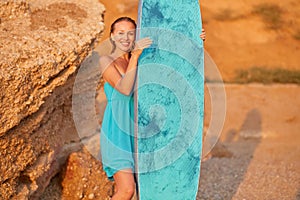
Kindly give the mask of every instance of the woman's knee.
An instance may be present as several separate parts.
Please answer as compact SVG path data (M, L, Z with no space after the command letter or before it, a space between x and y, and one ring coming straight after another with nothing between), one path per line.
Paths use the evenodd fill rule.
M118 192L119 192L126 196L127 197L132 197L134 195L135 191L135 184L130 184L126 185L121 186L123 187L118 187Z

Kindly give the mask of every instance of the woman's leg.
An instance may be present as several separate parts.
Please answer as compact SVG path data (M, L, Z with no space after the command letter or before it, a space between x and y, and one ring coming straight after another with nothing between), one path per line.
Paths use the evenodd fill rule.
M131 200L132 196L133 197L135 190L135 183L133 173L131 169L125 169L127 170L122 170L115 173L114 178L116 185L116 191L111 200Z

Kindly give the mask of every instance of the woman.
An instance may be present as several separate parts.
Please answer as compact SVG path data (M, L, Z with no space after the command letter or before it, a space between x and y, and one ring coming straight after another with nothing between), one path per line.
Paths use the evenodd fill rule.
M115 194L113 195L112 200L130 200L134 194L135 188L135 182L133 174L134 170L133 147L133 103L132 92L136 76L138 60L144 49L149 47L152 43L151 38L144 38L138 41L134 41L136 37L135 33L136 25L135 21L127 17L121 17L114 22L111 26L110 39L113 45L113 49L110 55L101 57L100 64L103 78L105 81L104 88L108 103L103 118L101 132L101 149L103 168L110 180L114 179L116 184ZM205 39L205 33L203 29L200 38Z
M114 179L116 184L116 191L111 200L116 200L120 199L124 200L131 199L135 190L135 183L133 174L134 170L133 149L133 103L132 92L136 76L138 59L144 49L150 46L152 42L148 37L135 42L135 33L136 25L135 21L127 17L123 17L116 20L111 26L110 39L113 45L113 49L111 55L100 57L100 63L103 79L105 80L104 89L108 101L102 122L101 137L101 149L103 168L109 179Z

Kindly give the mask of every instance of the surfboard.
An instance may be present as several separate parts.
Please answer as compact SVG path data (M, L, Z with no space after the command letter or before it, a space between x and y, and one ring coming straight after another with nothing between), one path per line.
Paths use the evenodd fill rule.
M136 110L135 144L136 174L138 189L139 200L189 200L196 199L198 189L202 144L202 136L204 105L204 96L203 43L199 36L202 30L200 10L198 0L140 0L139 5L137 39L146 37L150 37L153 41L152 46L144 51L139 60L135 102Z

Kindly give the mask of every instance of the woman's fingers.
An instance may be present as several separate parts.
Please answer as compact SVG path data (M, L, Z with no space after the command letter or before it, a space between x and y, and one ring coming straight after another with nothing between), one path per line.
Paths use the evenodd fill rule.
M149 38L144 38L136 42L137 44L141 45L145 45L152 44L152 40Z
M134 49L132 50L132 54L135 54L139 56L143 51L146 48L150 47L152 43L152 40L148 37L146 38L144 38L139 40L135 42Z
M140 40L136 41L135 45L135 49L144 49L149 47L150 45L151 47L152 41L149 37L146 38L144 38Z
M202 29L202 34L201 32L200 37L204 42L206 38L206 34L205 29Z

